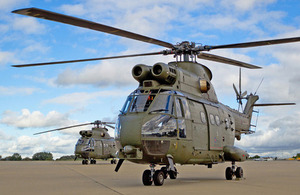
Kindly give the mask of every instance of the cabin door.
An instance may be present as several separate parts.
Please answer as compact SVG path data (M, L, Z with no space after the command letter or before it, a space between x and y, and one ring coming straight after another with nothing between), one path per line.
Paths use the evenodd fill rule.
M208 122L207 114L203 104L196 102L189 101L190 108L191 112L192 122L193 142L193 146L195 150L208 150L209 144L209 140L208 125L207 120Z

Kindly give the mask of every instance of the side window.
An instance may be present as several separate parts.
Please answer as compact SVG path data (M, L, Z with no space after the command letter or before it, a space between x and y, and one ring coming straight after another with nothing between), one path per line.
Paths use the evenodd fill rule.
M206 122L206 117L205 113L201 111L200 113L201 121L202 123L206 123L207 121Z
M229 126L229 121L226 117L225 121L225 125L226 127L224 128L229 129L230 125Z
M191 116L187 100L184 98L180 98L182 105L183 113L185 117L185 118L190 119L191 117Z
M181 99L177 98L176 99L176 107L177 117L183 117L182 106L182 104Z
M220 124L220 119L218 115L216 115L215 118L216 125L219 126Z
M88 145L91 147L94 147L94 139L92 137L89 141Z
M215 125L215 118L213 114L208 115L210 116L210 123L213 125Z
M178 98L177 96L176 101L177 117L184 117L188 119L192 118L191 117L191 116L187 100L184 98Z

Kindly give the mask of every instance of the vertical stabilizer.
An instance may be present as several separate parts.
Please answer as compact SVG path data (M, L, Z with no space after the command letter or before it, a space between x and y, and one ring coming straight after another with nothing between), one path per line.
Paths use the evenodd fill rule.
M251 94L247 96L247 102L243 112L245 114L251 118L253 110L253 108L255 104L255 102L260 98L258 97L260 96Z

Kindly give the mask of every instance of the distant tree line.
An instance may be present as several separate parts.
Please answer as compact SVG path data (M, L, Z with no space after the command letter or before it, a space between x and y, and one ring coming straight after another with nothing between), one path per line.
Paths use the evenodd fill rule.
M52 153L48 152L38 152L40 153L35 153L32 157L32 158L27 157L23 159L19 153L15 153L11 156L8 156L4 158L2 158L1 154L0 156L0 160L5 161L31 161L29 160L37 161L42 160L46 161L45 160L49 161L53 160L53 156Z
M258 155L256 155L252 157L249 158L252 159L257 159L262 158Z
M294 158L297 159L295 158L300 158L300 153L297 153L297 155L292 157Z
M11 156L8 156L4 158L0 155L0 160L3 161L50 161L54 160L53 157L52 153L48 152L38 152L40 153L35 153L32 157L32 158L27 157L23 158L21 156L19 153L15 153ZM73 160L75 159L75 155L70 155L66 156L63 156L55 160L63 160L61 161L68 160Z

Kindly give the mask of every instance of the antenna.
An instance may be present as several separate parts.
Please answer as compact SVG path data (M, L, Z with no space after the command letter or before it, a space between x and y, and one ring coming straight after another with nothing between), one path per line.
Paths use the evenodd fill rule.
M255 96L262 83L264 79L263 77L257 88L254 94Z

